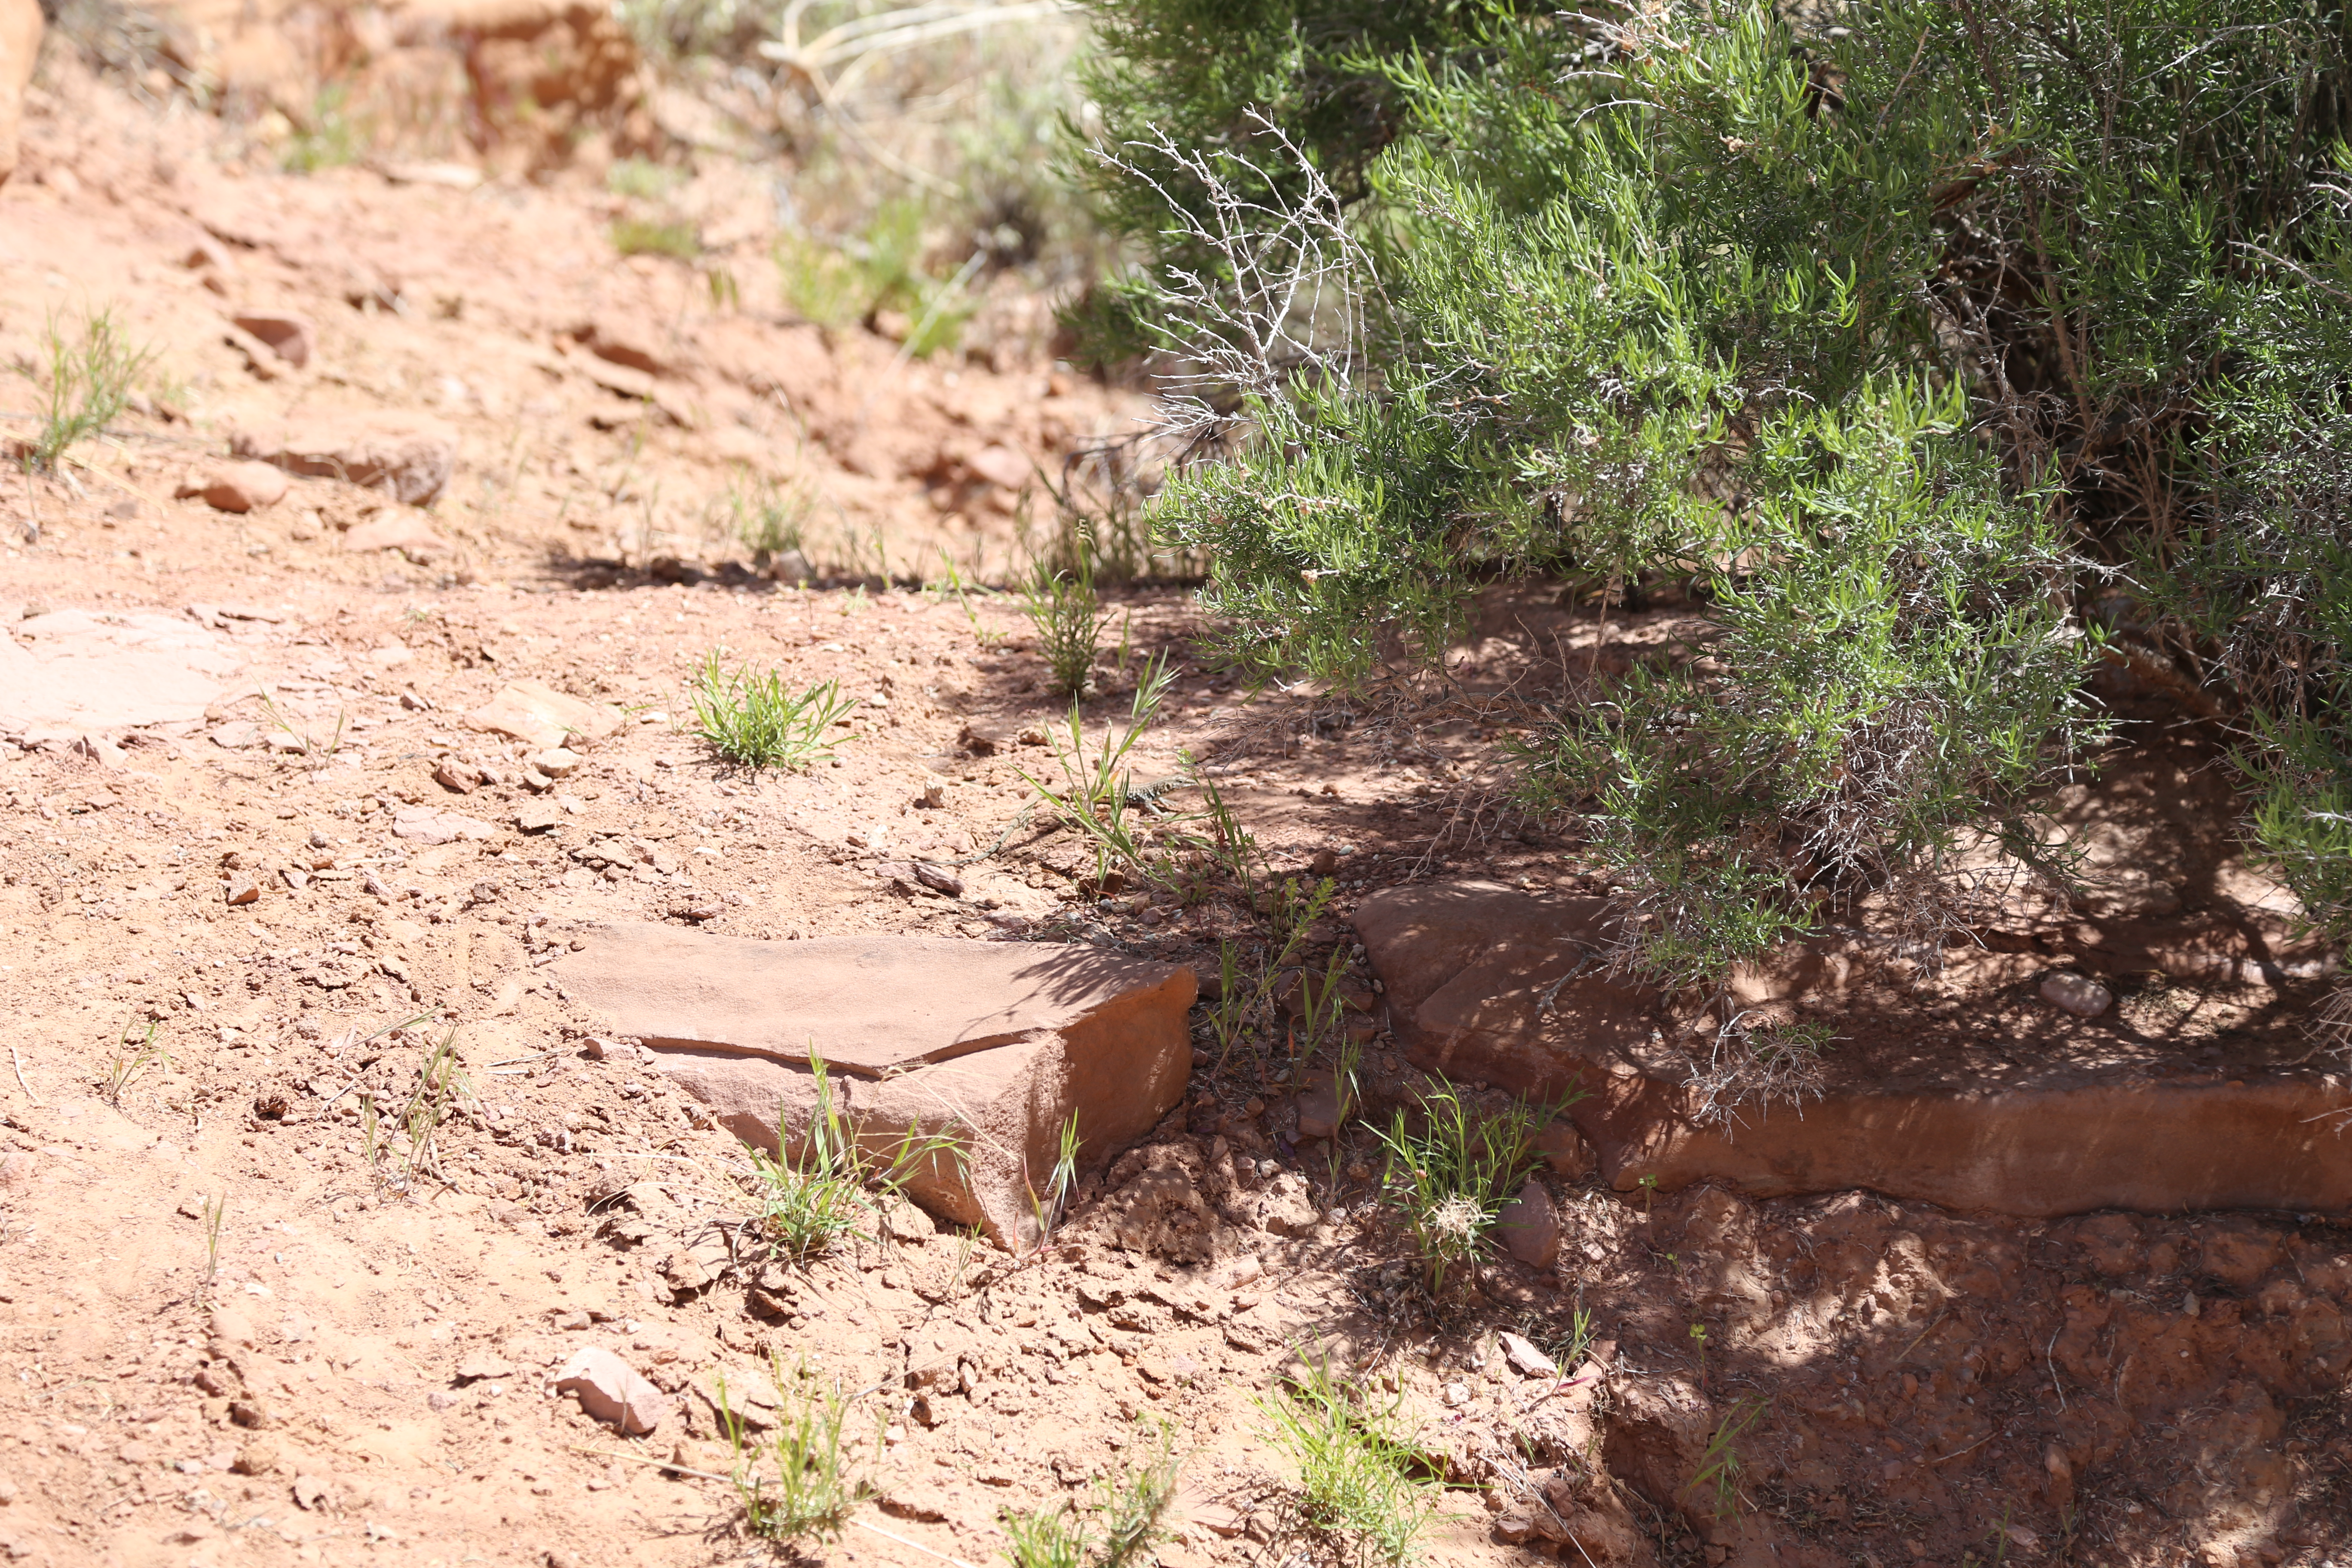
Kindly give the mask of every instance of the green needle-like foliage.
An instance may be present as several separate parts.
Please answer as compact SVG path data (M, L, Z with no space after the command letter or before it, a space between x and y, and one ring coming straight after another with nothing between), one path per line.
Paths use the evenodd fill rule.
M1659 666L1577 692L1524 757L1539 799L1584 813L1628 907L1622 963L1665 984L1714 987L1737 963L1876 901L1926 959L1969 917L1953 865L1988 841L2063 877L2032 799L2105 738L2103 716L2080 694L2104 658L2167 663L2242 732L2252 837L2333 935L2352 936L2352 742L2344 721L2352 609L2352 15L2324 0L1864 0L1805 20L1765 4L1683 0L1566 13L1508 4L1099 0L1107 53L1091 85L1109 132L1096 146L1110 211L1149 258L1089 320L1106 351L1139 342L1176 370L1181 426L1212 459L1173 468L1152 513L1165 542L1214 561L1207 595L1237 660L1339 678L1441 646L1496 574L1558 573L1611 602L1647 584L1685 589L1705 624Z

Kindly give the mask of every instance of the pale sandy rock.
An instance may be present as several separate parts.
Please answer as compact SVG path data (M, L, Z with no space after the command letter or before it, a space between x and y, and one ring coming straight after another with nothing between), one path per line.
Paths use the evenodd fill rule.
M182 616L68 609L18 621L0 632L0 731L30 745L47 741L69 742L86 733L116 733L128 729L199 721L242 667L242 660L225 639Z
M2067 1012L2082 1017L2095 1017L2105 1012L2112 1004L2112 993L2104 984L2070 972L2050 974L2040 984L2039 992L2043 999Z
M426 505L443 491L453 470L459 439L456 427L441 420L416 414L381 412L357 416L313 416L294 419L282 426L241 431L231 440L234 455L267 461L297 474L340 479L353 485L385 490L403 504Z
M991 445L981 449L969 459L966 466L975 477L987 482L1009 489L1017 489L1034 478L1034 470L1030 460L1011 447L1001 445Z
M549 779L562 779L577 770L584 759L577 752L566 747L557 746L541 751L531 757L530 764Z
M453 553L455 546L436 531L427 514L403 508L387 510L350 529L343 536L343 548L348 552L362 553L392 549L420 559Z
M606 738L621 726L622 715L610 705L572 697L537 680L518 680L505 687L488 702L468 713L466 721L473 729L506 735L542 749L570 748L572 742L591 743Z
M1556 1363L1525 1337L1515 1332L1504 1331L1498 1335L1499 1347L1507 1364L1522 1378L1556 1378L1559 1374L1559 1368Z
M583 1410L593 1419L612 1424L623 1436L655 1431L668 1408L668 1401L656 1385L634 1370L615 1353L600 1346L586 1346L573 1352L554 1375L553 1385L558 1393L576 1395Z
M1192 971L1081 948L884 936L766 942L654 925L622 925L594 931L585 949L556 964L567 994L653 1050L656 1063L746 1142L798 1151L814 1105L812 1049L827 1063L833 1092L869 1148L887 1160L912 1129L948 1135L963 1147L962 1162L937 1156L918 1165L908 1194L937 1215L1013 1245L1034 1231L1032 1194L1048 1186L1064 1123L1076 1116L1083 1168L1098 1168L1179 1104L1190 1072Z

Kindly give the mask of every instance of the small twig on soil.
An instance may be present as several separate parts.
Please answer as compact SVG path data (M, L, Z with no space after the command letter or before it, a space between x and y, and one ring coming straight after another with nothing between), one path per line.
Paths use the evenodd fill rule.
M34 1106L46 1109L44 1103L31 1089L25 1076L16 1046L11 1042L10 1050L16 1078L26 1097Z
M940 1552L930 1548L861 1520L852 1519L850 1523L942 1562L953 1564L955 1568L976 1568L961 1558Z

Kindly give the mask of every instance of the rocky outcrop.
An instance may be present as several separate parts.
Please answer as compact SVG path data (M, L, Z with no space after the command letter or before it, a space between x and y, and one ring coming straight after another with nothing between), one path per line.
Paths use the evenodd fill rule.
M1830 1054L1823 1096L1798 1106L1748 1104L1729 1125L1702 1124L1689 1056L1693 1024L1655 994L1606 978L1600 956L1610 933L1602 900L1533 896L1491 882L1460 882L1394 889L1365 900L1354 920L1384 986L1396 1037L1416 1066L1541 1099L1584 1094L1568 1113L1597 1151L1603 1175L1620 1189L1717 1181L1758 1196L1864 1188L1959 1208L2045 1217L2116 1207L2152 1213L2247 1206L2338 1213L2352 1209L2352 1143L2336 1131L2352 1114L2352 1090L2311 1068L2197 1069L2044 1004L2037 1060L1999 1082L1937 1060L1969 1046L1970 1019L1881 1018L1873 1026L1905 1047ZM1987 1008L1980 1027L2002 1028Z
M746 1142L800 1156L817 1102L812 1055L825 1064L831 1093L868 1152L887 1164L909 1137L950 1139L959 1154L920 1160L906 1191L929 1212L1015 1247L1035 1236L1037 1205L1050 1191L1063 1129L1076 1118L1080 1170L1094 1170L1145 1134L1182 1099L1192 1063L1187 1013L1196 991L1192 971L1072 947L881 936L770 942L653 925L604 927L559 969L566 991L653 1051L659 1065Z
M359 416L317 416L297 418L282 426L260 426L236 433L230 445L235 457L268 462L295 474L338 479L359 487L382 489L404 505L425 506L439 496L452 475L457 449L457 431L446 422L425 416L388 412Z

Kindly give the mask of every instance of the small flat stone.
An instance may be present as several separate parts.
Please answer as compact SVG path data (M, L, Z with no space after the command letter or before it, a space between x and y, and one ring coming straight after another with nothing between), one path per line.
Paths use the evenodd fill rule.
M593 1344L575 1351L557 1373L552 1384L559 1394L574 1394L584 1412L594 1419L612 1424L624 1436L651 1432L657 1427L668 1405L661 1391L613 1352Z
M2086 977L2070 973L2059 973L2049 975L2041 983L2039 993L2042 998L2068 1013L2085 1018L2095 1017L2105 1012L2112 1004L2112 994L2107 987Z
M400 509L381 513L374 519L353 527L342 537L345 551L363 553L393 549L419 558L451 553L455 547L435 530L425 513Z
M276 356L296 369L306 367L311 356L317 332L309 318L298 313L278 311L255 311L237 314L233 319L236 326L268 346Z
M467 714L466 722L474 729L507 735L545 751L566 746L573 736L589 742L604 740L621 726L622 714L610 705L572 697L539 681L527 679L510 682L488 702Z
M393 831L396 837L428 846L443 845L462 839L483 840L497 837L497 828L478 819L429 806L410 806L395 811Z
M235 461L195 471L177 490L178 498L199 497L215 510L242 514L266 508L283 499L289 488L286 473L268 464L251 461Z
M1526 1338L1514 1332L1506 1331L1498 1334L1498 1342L1507 1363L1523 1378L1555 1378L1559 1374L1557 1363Z

